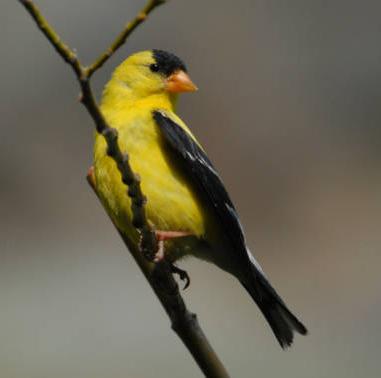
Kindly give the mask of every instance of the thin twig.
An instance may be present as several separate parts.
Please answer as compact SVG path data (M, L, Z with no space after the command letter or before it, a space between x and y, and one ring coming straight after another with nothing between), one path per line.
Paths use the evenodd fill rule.
M149 14L157 7L165 3L165 0L150 0L146 5L131 22L129 22L117 37L108 49L99 56L88 68L88 75L89 77L107 61L125 42L129 36L141 23L145 21Z
M200 327L195 314L188 311L179 291L178 286L171 273L170 266L165 261L158 264L154 264L148 260L153 256L157 246L155 234L147 222L145 207L146 199L141 189L139 176L134 173L129 163L129 158L127 153L120 150L118 142L118 131L109 126L104 118L96 101L90 83L90 78L125 42L128 37L146 18L151 11L166 1L164 0L149 0L147 4L137 16L123 30L109 48L87 67L82 65L75 53L62 41L31 0L18 0L30 14L38 26L59 54L73 69L81 87L81 93L80 100L92 117L96 127L97 132L103 135L107 144L107 153L115 162L121 174L121 180L128 187L127 194L132 201L133 224L139 231L142 237L141 250L135 245L131 243L124 233L116 227L119 233L155 292L171 320L172 329L176 332L191 353L206 377L229 378L228 374ZM90 171L88 181L98 196L94 178ZM113 215L108 214L111 220Z
M96 126L97 132L103 135L106 140L108 149L107 154L114 159L121 174L123 183L128 186L127 194L132 200L133 225L141 232L143 252L147 257L153 257L156 245L156 238L153 231L149 226L146 217L144 205L146 200L141 190L139 176L134 174L129 163L129 158L127 153L122 153L117 142L118 134L117 130L109 126L103 116L96 102L90 83L89 70L81 64L75 53L62 41L52 27L43 16L35 4L30 0L19 0L25 7L35 21L37 25L60 55L73 69L80 84L81 90L80 100L87 109L94 121ZM160 2L150 0L151 8L160 5Z

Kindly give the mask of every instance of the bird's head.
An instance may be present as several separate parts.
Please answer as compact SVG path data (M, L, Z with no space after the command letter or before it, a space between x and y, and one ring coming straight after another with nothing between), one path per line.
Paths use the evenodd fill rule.
M151 95L167 93L171 95L183 92L192 92L197 90L197 88L188 75L187 70L185 65L178 57L171 53L160 50L150 50L136 53L127 58L120 66L116 68L110 81L109 86L124 88L126 95L128 91L134 98L143 98Z

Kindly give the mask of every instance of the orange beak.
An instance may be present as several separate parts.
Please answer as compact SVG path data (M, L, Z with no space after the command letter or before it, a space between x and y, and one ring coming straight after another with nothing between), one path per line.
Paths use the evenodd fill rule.
M197 91L198 89L194 83L193 83L187 73L182 70L178 70L169 76L166 80L166 90L171 93L192 92Z

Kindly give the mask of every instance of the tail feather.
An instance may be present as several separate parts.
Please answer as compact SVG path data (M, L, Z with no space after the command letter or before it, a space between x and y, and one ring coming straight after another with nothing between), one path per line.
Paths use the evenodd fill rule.
M242 283L250 295L254 300L262 312L269 324L282 348L287 348L292 344L295 331L303 335L307 335L307 329L291 312L264 275L262 271L253 266L255 273L249 284L245 283Z

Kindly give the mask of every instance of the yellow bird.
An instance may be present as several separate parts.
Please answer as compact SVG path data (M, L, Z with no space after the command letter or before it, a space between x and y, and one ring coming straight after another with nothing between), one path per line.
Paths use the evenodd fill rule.
M186 66L176 55L160 50L135 53L117 67L103 92L101 110L109 124L118 130L120 150L128 152L133 170L140 175L142 190L147 197L146 212L148 219L155 231L160 246L154 260L159 261L164 258L171 263L187 255L192 255L213 263L236 277L243 285L259 307L282 347L292 345L294 330L304 335L307 331L303 324L293 315L271 285L246 245L244 233L234 206L217 172L204 151L184 122L174 113L178 93L198 90L187 74ZM134 243L139 243L139 236L132 224L131 204L115 163L106 153L106 143L102 136L97 135L95 140L94 157L94 170L96 187L102 201L111 214L118 228Z

